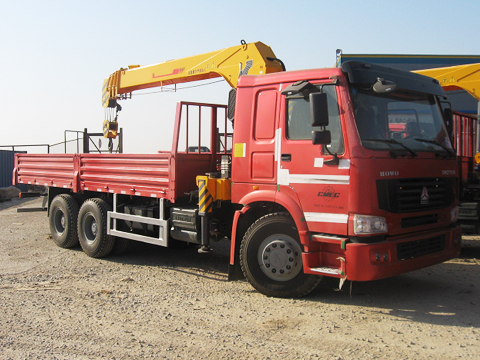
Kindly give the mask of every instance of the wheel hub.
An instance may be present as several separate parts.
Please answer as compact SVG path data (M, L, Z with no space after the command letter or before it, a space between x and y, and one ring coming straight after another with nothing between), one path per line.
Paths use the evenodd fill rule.
M53 216L54 221L53 221L55 232L60 235L64 233L65 229L65 225L66 221L65 219L65 215L60 209L56 209Z
M85 240L89 243L93 243L95 240L97 236L98 230L98 225L96 220L93 214L91 213L87 213L84 218L83 222L82 223L83 232Z
M301 269L301 250L295 241L286 239L277 238L271 239L266 239L263 244L264 246L260 248L259 255L259 262L264 273L271 278L280 281L288 281L297 275Z
M97 225L96 221L93 221L91 225L91 231L93 236L96 237L98 229L97 230Z

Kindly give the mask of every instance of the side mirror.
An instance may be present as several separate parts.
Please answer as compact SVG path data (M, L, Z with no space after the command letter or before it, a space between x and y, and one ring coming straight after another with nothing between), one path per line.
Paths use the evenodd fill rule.
M319 126L327 126L329 123L327 96L327 93L309 93L310 110L311 120L311 125L316 127Z
M326 145L331 143L331 135L330 131L326 130L322 130L324 131L312 131L312 143L315 145Z

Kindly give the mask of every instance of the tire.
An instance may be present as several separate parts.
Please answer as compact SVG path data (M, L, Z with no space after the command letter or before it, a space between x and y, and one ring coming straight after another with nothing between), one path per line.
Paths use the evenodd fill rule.
M95 258L99 258L107 255L112 251L115 241L115 237L107 234L107 213L110 209L108 203L101 199L93 198L85 201L81 206L78 217L78 235L80 244L84 252L89 256Z
M56 245L63 248L71 248L78 245L77 220L79 210L79 206L76 200L70 194L61 194L56 196L50 204L49 213L49 222L51 235Z
M240 246L240 264L245 277L253 287L264 295L276 297L295 298L304 296L311 292L321 280L322 276L303 274L302 249L293 219L286 213L272 213L262 217L252 224L245 234Z
M131 240L123 238L117 237L115 237L114 245L112 250L111 253L113 255L122 255L128 252L131 246Z

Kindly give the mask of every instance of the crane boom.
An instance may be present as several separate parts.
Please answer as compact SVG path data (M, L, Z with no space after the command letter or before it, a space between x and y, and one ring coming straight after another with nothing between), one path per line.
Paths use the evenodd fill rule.
M118 100L127 98L127 95L136 90L214 78L223 77L232 88L236 88L239 76L246 74L263 74L277 72L284 70L283 65L276 57L270 47L260 42L246 44L243 40L242 44L224 49L203 54L146 66L135 65L125 69L121 68L104 81L102 102L104 107L115 107Z
M455 90L462 89L466 91L476 99L480 101L480 63L476 63L474 64L470 64L447 67L413 71L414 72L431 77L439 81L440 85L446 90Z

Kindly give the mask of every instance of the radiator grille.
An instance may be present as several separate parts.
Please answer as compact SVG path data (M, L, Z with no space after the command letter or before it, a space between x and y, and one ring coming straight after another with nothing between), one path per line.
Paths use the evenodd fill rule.
M454 178L438 178L422 178L400 179L377 180L377 192L379 207L383 210L395 213L405 213L409 212L433 210L447 207L454 202Z
M441 251L445 248L445 236L441 235L436 237L414 241L409 242L401 243L397 245L397 260L404 260L414 258L425 255Z

